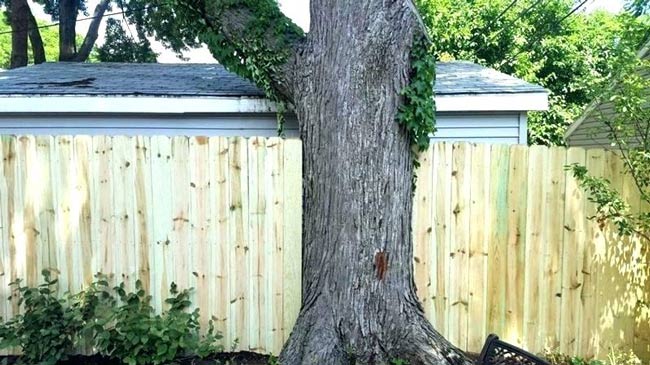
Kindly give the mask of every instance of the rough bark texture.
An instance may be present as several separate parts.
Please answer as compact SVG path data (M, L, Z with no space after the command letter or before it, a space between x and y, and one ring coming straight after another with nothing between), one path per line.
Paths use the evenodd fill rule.
M98 37L98 30L105 12L108 8L110 4L110 0L102 0L95 8L92 21L89 27L88 31L80 48L78 52L74 57L74 60L78 62L83 62L87 60Z
M45 53L44 46L38 25L35 18L30 10L29 15L29 40L31 44L34 62L34 64L40 64L46 62L46 57Z
M398 357L412 364L469 364L464 355L436 332L426 319L416 296L413 278L411 223L412 201L412 159L409 137L395 119L401 100L398 94L408 82L410 67L409 55L414 33L421 31L417 17L407 1L359 0L355 1L311 1L312 28L305 47L296 59L296 80L293 100L301 127L304 157L303 283L303 305L296 325L280 357L282 365L307 364L386 364Z
M59 61L74 61L76 53L76 21L78 10L78 0L61 0L59 4Z
M10 5L12 37L12 47L10 61L10 68L15 68L27 66L28 62L28 37L29 15L29 7L26 0L13 0Z

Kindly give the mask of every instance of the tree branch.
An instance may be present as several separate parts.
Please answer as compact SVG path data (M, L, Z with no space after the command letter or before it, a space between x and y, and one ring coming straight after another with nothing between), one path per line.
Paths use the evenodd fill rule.
M256 1L241 0L233 4L225 5L221 2L201 2L203 6L200 13L209 30L213 32L206 42L215 58L228 68L244 77L251 79L267 92L271 91L284 101L293 102L293 85L296 68L296 53L305 37L302 31L287 17L282 14L275 1L268 0Z
M30 9L29 14L29 38L32 48L34 64L40 64L46 62L46 58L43 41L38 26L37 22Z
M28 40L29 12L30 12L28 4L26 0L13 0L10 5L11 20L12 40L12 44L9 68L15 68L27 66L28 62Z
M78 62L83 62L87 60L98 37L98 30L102 20L104 14L108 8L110 4L110 0L102 0L95 8L92 21L90 25L87 33L81 46L79 50L75 56L74 60Z

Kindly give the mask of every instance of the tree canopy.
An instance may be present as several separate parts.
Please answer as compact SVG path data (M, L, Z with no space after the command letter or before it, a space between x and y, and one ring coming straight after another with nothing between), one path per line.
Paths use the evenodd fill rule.
M530 114L529 123L529 140L531 144L559 145L564 143L563 135L567 128L595 96L596 85L602 80L610 77L615 68L616 60L630 49L637 50L650 30L650 19L646 16L637 16L627 13L617 15L603 12L581 13L575 0L551 0L547 1L531 0L520 1L502 0L419 0L420 7L436 47L436 56L443 60L459 59L473 61L543 86L550 91L550 111Z
M135 40L135 36L128 35L123 27L121 21L114 19L108 19L106 25L106 34L104 44L98 48L97 56L100 62L119 62L142 63L151 63L156 62L157 54L152 50L149 42L146 37L142 36Z
M4 34L0 34L0 69L9 67L11 50L11 34L9 33L11 29L6 11L0 14L0 33L6 33ZM57 27L44 27L40 31L43 41L46 58L48 60L54 60L58 59L59 52L58 43L59 35ZM28 63L34 63L32 51L30 47L28 55L30 62ZM43 26L48 24L42 22L38 22L39 26ZM82 37L77 37L78 42L82 41ZM94 56L92 53L90 59L94 60Z

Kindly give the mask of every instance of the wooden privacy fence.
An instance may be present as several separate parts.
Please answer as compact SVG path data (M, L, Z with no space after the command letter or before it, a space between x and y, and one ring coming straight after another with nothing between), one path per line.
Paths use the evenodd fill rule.
M8 282L23 277L30 285L38 282L41 269L51 268L59 271L60 292L79 290L92 280L93 274L100 271L130 285L139 277L154 296L154 306L160 310L170 283L196 288L194 299L205 320L214 315L227 345L238 339L239 349L278 353L291 328L300 307L301 211L301 142L274 138L63 137L3 136L0 145L0 296L8 297ZM427 314L438 330L460 347L477 352L489 331L536 352L546 347L581 356L601 355L611 346L635 349L644 358L650 358L649 312L644 305L650 292L645 251L637 240L619 241L608 227L600 227L588 219L595 209L563 167L573 162L584 163L596 173L607 177L633 201L639 200L632 181L621 176L622 162L604 150L438 143L421 157L416 195L413 233L415 238L414 259L418 292ZM1 300L0 316L9 317L18 310L17 303Z

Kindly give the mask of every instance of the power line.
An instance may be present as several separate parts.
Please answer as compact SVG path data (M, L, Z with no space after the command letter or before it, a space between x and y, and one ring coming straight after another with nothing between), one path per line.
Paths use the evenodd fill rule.
M487 47L487 44L492 41L507 28L513 25L519 19L525 16L532 10L540 4L544 0L537 0L530 6L520 13L519 14L516 19L503 26L495 33L489 36L485 43L476 51L475 50L475 55L477 55ZM507 13L510 8L516 4L518 0L515 0L492 22L495 23L503 16Z
M110 13L105 13L100 16L95 16L77 19L76 19L75 23L107 17L117 15L127 14L137 10L144 10L147 8L145 7L141 9L133 9ZM58 26L61 22L57 22L48 24L36 27L36 29L41 29L53 27ZM0 32L0 35L11 34L15 31L10 30L6 31ZM29 25L25 31L33 30L29 27Z
M571 11L549 27L547 29L555 28L559 26L563 22L578 11L584 6L586 5L589 0L584 0L574 8ZM511 62L515 59L522 53L526 50L522 49L513 56L509 57L498 66L500 67L509 62ZM544 32L540 32L534 39L532 42L527 43L530 44L538 42L545 36Z

